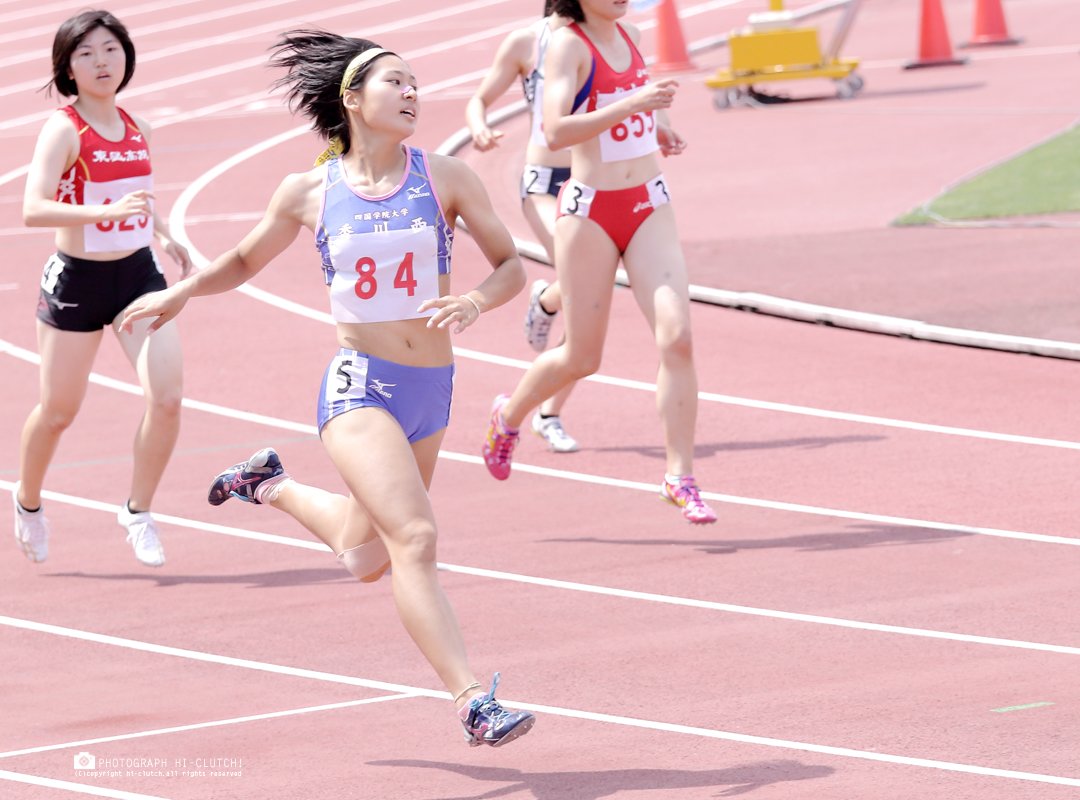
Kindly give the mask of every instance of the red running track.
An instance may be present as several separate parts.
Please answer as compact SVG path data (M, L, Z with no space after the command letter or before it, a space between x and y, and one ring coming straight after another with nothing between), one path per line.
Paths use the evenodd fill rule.
M313 391L332 343L307 240L257 278L257 288L318 312L306 317L240 292L194 302L181 320L187 364L185 428L156 507L170 561L161 571L136 565L113 518L130 470L129 440L141 405L118 347L103 345L88 398L48 477L53 546L48 563L33 566L10 548L0 567L0 697L0 797L88 796L190 798L714 798L1068 798L1080 785L1071 731L1077 725L1075 606L1079 531L1071 492L1080 434L1072 407L1080 382L1071 364L840 331L702 306L693 309L701 390L697 474L722 515L716 527L692 529L654 495L663 461L650 391L656 357L627 291L617 291L602 379L580 385L566 413L567 426L586 445L578 455L554 455L528 439L511 481L495 485L475 456L490 397L513 384L530 352L518 334L524 300L494 312L462 337L454 415L432 496L441 524L440 561L478 673L502 670L504 698L541 716L532 734L502 751L465 748L438 683L397 622L386 582L362 587L285 516L236 503L212 510L203 500L210 475L257 448L273 442L296 475L331 488L339 484L311 429ZM304 3L111 5L136 37L141 62L126 103L153 121L159 203L183 210L182 226L199 252L215 255L250 227L282 171L303 169L320 145L307 133L262 145L303 125L266 94L265 50L276 32L308 22L370 37L406 53L426 90L419 143L434 148L461 125L463 104L503 31L537 13L531 1L456 3L366 2L327 9ZM37 267L48 254L48 236L20 226L21 176L47 103L32 91L43 79L51 33L69 9L0 5L10 45L4 72L0 197L8 270L0 288L4 349L2 489L15 480L18 427L36 400L33 319ZM715 120L704 92L685 80L690 105L674 110L695 143ZM712 3L694 19L694 32L722 32L752 7ZM469 239L460 236L454 272L460 288L485 269ZM489 181L512 229L523 233L509 186ZM686 226L707 224L702 202L678 207ZM696 147L677 170L710 169L710 154ZM94 755L102 769L75 771L73 758ZM487 176L504 164L467 156Z

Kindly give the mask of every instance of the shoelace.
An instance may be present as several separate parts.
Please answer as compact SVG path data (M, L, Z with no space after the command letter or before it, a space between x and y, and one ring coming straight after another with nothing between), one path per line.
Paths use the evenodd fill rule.
M509 459L512 455L512 451L517 440L518 434L507 432L497 421L493 429L493 437L492 448L497 459L501 461Z
M495 698L495 692L500 680L500 673L496 672L493 677L492 686L488 693L482 696L483 698L474 709L473 717L474 721L482 715L489 717L492 722L492 727L497 726L498 721L510 714L498 702Z
M705 505L701 499L698 487L697 487L690 476L681 480L679 485L673 492L674 496L685 506L700 506Z

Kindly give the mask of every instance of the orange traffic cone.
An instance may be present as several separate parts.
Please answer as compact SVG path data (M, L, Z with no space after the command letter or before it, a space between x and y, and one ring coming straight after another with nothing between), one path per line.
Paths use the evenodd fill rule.
M974 22L974 32L971 40L965 43L964 47L988 45L1012 45L1020 43L1020 39L1012 37L1008 34L1001 0L976 0Z
M962 64L966 62L967 58L957 58L953 54L945 19L940 0L922 0L920 16L920 40L918 60L909 62L904 65L904 69Z
M651 67L651 71L661 73L694 70L695 66L689 59L686 46L674 0L662 0L656 10L657 30L657 60Z

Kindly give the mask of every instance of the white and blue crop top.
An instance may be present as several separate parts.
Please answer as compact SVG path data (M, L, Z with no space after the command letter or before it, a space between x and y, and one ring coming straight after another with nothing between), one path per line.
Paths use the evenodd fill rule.
M431 180L426 152L406 146L408 162L402 181L388 194L378 197L363 196L349 186L339 157L327 161L323 203L316 229L316 246L321 254L325 283L330 287L331 313L336 321L353 323L382 322L431 316L435 310L420 313L416 310L423 301L440 297L438 276L450 273L453 228L448 224Z

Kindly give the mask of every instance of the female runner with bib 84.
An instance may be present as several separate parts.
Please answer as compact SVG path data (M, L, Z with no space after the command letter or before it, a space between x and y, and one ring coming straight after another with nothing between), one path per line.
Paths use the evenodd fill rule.
M554 33L545 60L544 134L551 149L571 148L571 176L560 190L555 235L555 265L565 313L566 343L539 355L511 394L496 397L481 453L493 477L508 479L519 427L528 411L573 381L594 373L599 367L609 319L615 271L621 259L628 274L634 298L652 330L659 353L657 400L666 445L666 473L660 485L660 496L680 508L685 519L693 524L715 523L717 514L703 501L692 471L697 405L697 378L693 360L687 267L679 244L669 190L655 155L679 155L686 144L669 126L664 115L678 87L672 78L651 83L637 44L639 31L618 21L627 12L626 0L553 0L551 11L574 21Z
M308 117L331 145L309 171L286 176L271 199L263 219L239 243L204 270L162 292L139 299L126 312L122 325L153 317L152 330L177 315L189 298L228 291L253 277L292 243L303 227L314 233L339 345L324 374L317 405L320 439L350 493L346 497L292 480L274 449L265 448L219 474L210 485L209 502L217 506L231 497L283 510L328 545L359 581L376 581L390 566L393 594L401 622L453 697L469 745L502 746L527 732L535 722L532 713L505 710L494 697L499 674L485 693L470 670L456 617L439 583L436 568L436 524L428 493L450 411L454 369L450 332L459 333L477 322L482 312L505 303L522 289L526 277L509 233L495 215L480 178L460 160L431 154L404 143L416 130L419 111L417 80L403 58L368 41L308 29L282 35L270 64L288 71L279 81L293 107ZM457 216L462 217L492 270L479 285L462 295L450 294L451 248Z
M116 95L129 83L135 69L135 50L124 24L106 10L82 11L59 26L53 42L53 74L47 88L75 101L50 115L37 140L26 183L23 210L25 225L55 228L55 253L45 263L39 296L37 332L40 355L40 400L23 425L19 477L13 492L16 541L30 561L41 562L47 558L49 529L40 501L45 475L64 430L73 422L85 395L91 369L106 326L113 326L125 355L137 372L147 405L134 441L133 475L128 500L117 515L138 560L148 566L163 566L165 557L149 508L178 437L182 391L182 360L178 331L171 324L149 338L145 324L119 336L119 313L135 298L166 287L165 276L150 247L154 239L179 266L181 279L192 270L187 251L173 240L154 206L148 124L117 106Z

